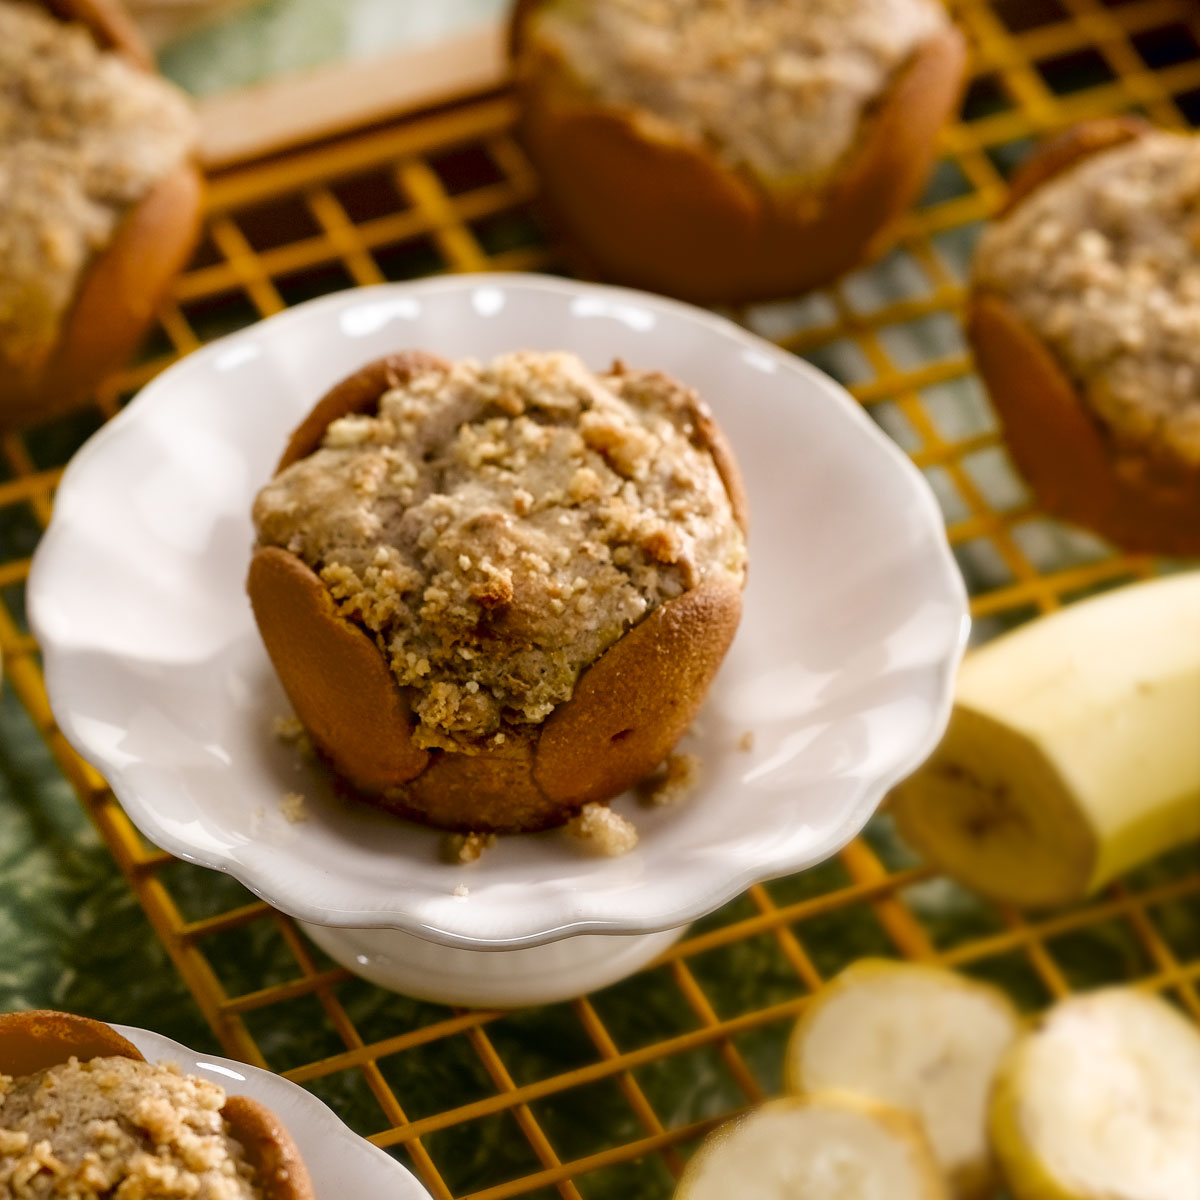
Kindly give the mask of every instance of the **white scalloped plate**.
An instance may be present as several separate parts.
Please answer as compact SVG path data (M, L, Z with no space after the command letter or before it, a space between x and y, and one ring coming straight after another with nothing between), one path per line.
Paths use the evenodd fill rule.
M345 1197L385 1197L389 1200L431 1200L428 1192L407 1169L348 1128L325 1104L303 1088L270 1072L212 1055L202 1055L162 1035L138 1028L114 1025L114 1029L133 1043L150 1062L174 1062L185 1072L208 1080L222 1087L227 1095L246 1096L260 1101L277 1116L296 1142L310 1175L317 1200L341 1200Z
M888 788L923 761L944 730L967 625L965 592L945 539L941 514L921 475L840 387L810 366L718 316L650 295L535 276L456 276L345 292L305 304L197 351L162 374L78 453L65 475L28 584L31 619L43 650L51 706L65 736L108 780L131 818L151 841L183 858L230 873L280 909L319 926L396 929L465 949L516 948L584 932L645 933L679 926L714 909L753 882L803 869L835 853L861 828ZM597 368L619 356L634 365L661 368L697 387L713 408L742 463L752 508L751 568L741 629L690 741L703 760L703 783L682 806L646 811L627 796L615 802L642 833L639 849L619 860L590 857L556 833L507 838L469 869L438 862L436 833L334 798L319 768L304 766L272 736L272 721L288 707L257 635L243 587L252 540L249 507L292 429L327 387L372 358L409 347L484 359L513 348L572 349ZM310 819L290 825L279 812L280 796L293 790L307 796ZM749 731L754 749L737 748Z

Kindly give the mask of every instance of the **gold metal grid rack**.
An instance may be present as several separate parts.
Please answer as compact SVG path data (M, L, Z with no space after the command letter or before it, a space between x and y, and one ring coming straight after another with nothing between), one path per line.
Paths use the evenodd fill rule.
M1028 1008L1080 987L1120 979L1167 992L1200 1020L1200 864L1194 846L1154 865L1081 907L1035 918L975 900L909 858L881 817L834 861L804 875L752 888L633 979L588 999L517 1014L442 1009L382 994L324 959L288 920L226 879L177 862L146 844L120 811L101 778L68 748L48 709L36 646L24 627L22 591L29 559L0 562L0 646L12 685L108 846L207 1020L231 1055L282 1071L325 1097L361 1132L411 1165L438 1200L665 1198L695 1142L726 1115L777 1090L782 1041L813 988L865 952L947 964L1000 981ZM930 478L945 508L950 539L969 583L981 636L1095 590L1154 573L1151 560L1124 556L1041 518L1007 467L996 426L974 380L957 320L972 237L1003 195L1004 177L1037 138L1084 117L1138 109L1169 128L1200 122L1200 6L1192 0L954 0L976 54L963 119L944 133L944 156L926 199L907 221L898 247L885 261L801 302L735 311L734 317L837 374ZM205 341L323 291L444 270L553 269L554 260L527 212L537 184L511 135L513 99L494 93L230 173L213 181L206 240L165 313L149 355L103 385L91 417L71 419L61 437L6 435L1 448L11 477L0 485L0 512L26 504L44 527L66 452L47 462L43 443L72 447L160 369Z

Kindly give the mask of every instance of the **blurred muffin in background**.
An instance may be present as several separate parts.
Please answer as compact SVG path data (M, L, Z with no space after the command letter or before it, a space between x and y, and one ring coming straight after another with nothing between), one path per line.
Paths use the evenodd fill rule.
M1048 511L1098 532L1126 549L1182 554L1200 554L1200 136L1158 130L1138 119L1120 118L1084 123L1036 153L1015 179L1008 207L981 240L974 263L968 325L979 368L1000 415L1014 459Z
M890 223L915 200L933 159L936 135L958 100L964 74L965 44L937 0L520 0L513 20L512 51L523 111L521 130L555 216L589 267L617 280L702 301L737 301L795 293L823 284L878 249Z
M196 121L184 94L149 72L149 56L124 12L101 0L77 0L44 5L17 0L0 0L0 207L0 421L10 424L40 420L84 401L100 378L130 354L149 324L174 275L185 265L198 232L202 183L192 161L197 133Z

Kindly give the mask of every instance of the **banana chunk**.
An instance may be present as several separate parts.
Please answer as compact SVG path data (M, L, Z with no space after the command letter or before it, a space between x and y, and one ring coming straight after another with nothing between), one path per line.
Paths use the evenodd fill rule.
M944 969L870 958L853 964L816 995L795 1028L785 1055L785 1087L800 1094L840 1088L908 1112L921 1122L937 1159L959 1197L982 1197L995 1178L987 1135L987 1102L998 1064L1019 1033L1019 1016L1004 992Z
M1200 571L1191 571L1119 589L1034 621L968 655L959 676L955 708L945 739L928 763L893 794L892 807L901 835L924 856L967 887L995 899L1029 907L1055 906L1078 900L1144 860L1200 835Z
M1015 1200L1196 1200L1200 1195L1200 1031L1164 1000L1126 988L1111 988L1062 1001L1016 1043L1003 1063L991 1105L990 1126L995 1149Z
M689 1162L675 1193L675 1200L934 1200L949 1200L949 1193L920 1127L910 1116L852 1096L830 1094L770 1101L713 1132Z

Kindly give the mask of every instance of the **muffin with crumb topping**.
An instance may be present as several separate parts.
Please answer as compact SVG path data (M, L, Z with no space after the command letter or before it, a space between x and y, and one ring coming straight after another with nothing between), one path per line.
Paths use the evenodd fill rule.
M915 200L934 157L936 135L957 101L965 70L965 42L938 0L519 0L512 27L513 67L522 109L520 131L554 216L589 267L617 280L703 302L763 299L816 287L864 260L886 239L892 221Z
M1139 119L1119 118L1085 123L1038 152L1016 179L1008 207L983 236L975 258L969 313L972 344L1017 462L1047 510L1092 529L1128 549L1200 554L1200 136L1157 130Z
M102 376L132 352L197 239L201 206L201 181L193 160L199 131L185 94L153 73L153 61L124 10L107 0L0 0L0 301L0 423L17 423L46 418L86 399Z
M248 588L263 638L291 700L319 750L360 791L385 807L440 827L480 832L529 830L561 824L586 803L609 799L651 771L681 735L696 711L737 628L746 564L744 500L732 455L697 394L662 373L624 367L595 373L570 354L523 352L480 365L409 352L371 365L327 395L293 437L275 477L259 493L253 511L258 538Z
M133 1046L108 1026L64 1013L29 1012L0 1016L0 1195L16 1200L138 1200L313 1200L310 1181L294 1144L273 1115L256 1102L242 1098L227 1099L224 1090L212 1082L182 1073L173 1063L149 1064Z

